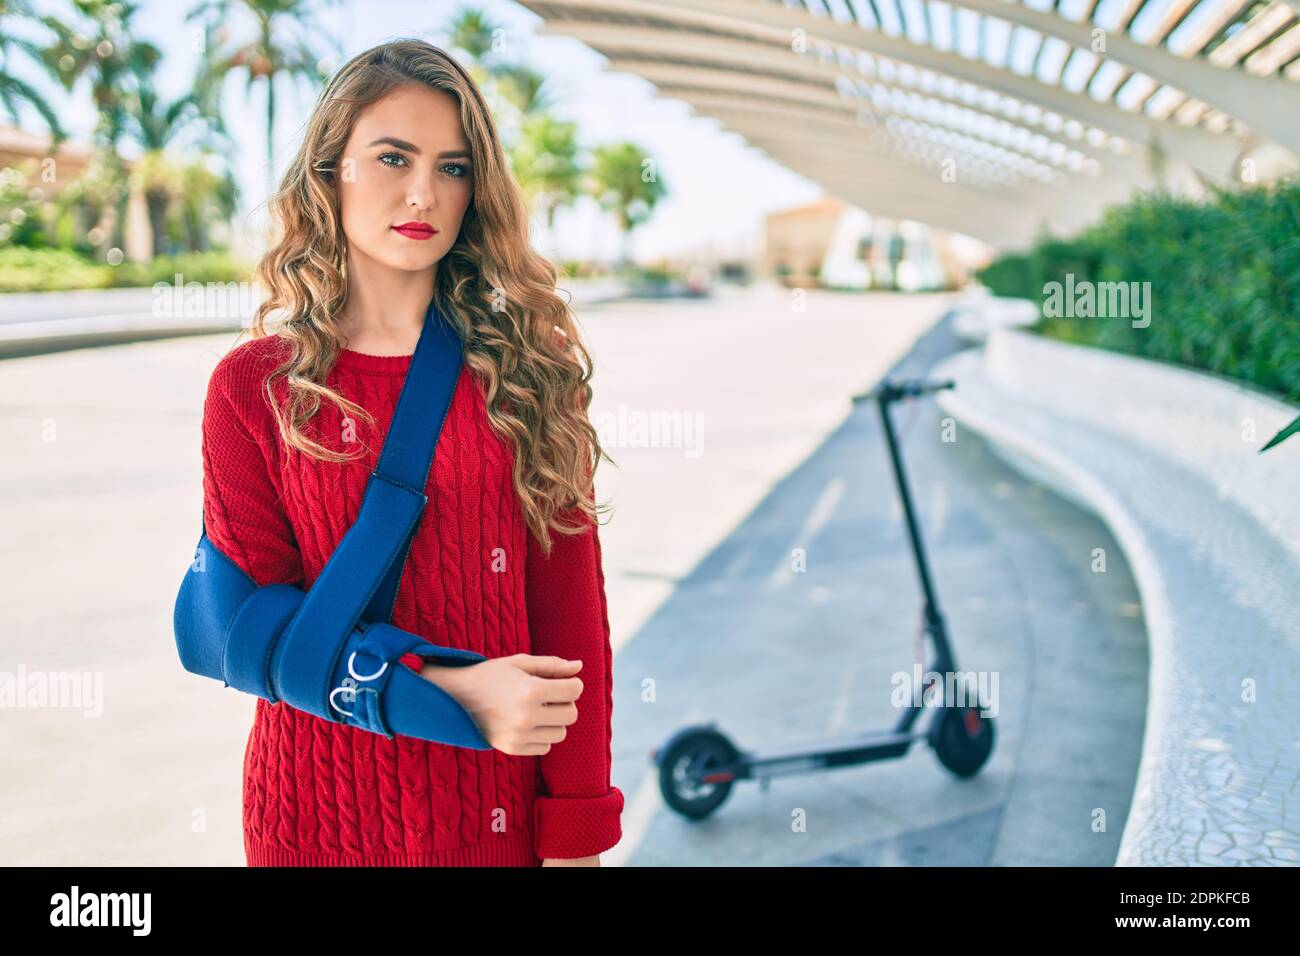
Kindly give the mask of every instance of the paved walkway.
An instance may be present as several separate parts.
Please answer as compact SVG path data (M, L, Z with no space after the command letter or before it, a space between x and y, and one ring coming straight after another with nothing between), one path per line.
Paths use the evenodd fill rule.
M938 411L927 401L898 409L906 459L959 669L995 671L1000 692L997 749L979 776L962 782L947 774L924 745L899 760L773 780L765 792L752 782L738 783L721 809L705 822L689 823L662 806L647 752L680 726L714 719L744 749L764 751L893 726L889 676L913 666L919 594L875 405L861 404L807 460L785 477L691 573L615 661L616 782L629 796L628 835L612 856L624 864L721 865L1111 865L1124 824L1141 747L1146 679L1146 647L1136 595L1115 543L1101 523L1005 467L973 432L959 431L955 443L941 442ZM898 371L917 376L956 345L943 327L925 338ZM1091 549L1099 545L1113 557L1106 575L1090 573ZM790 552L798 546L807 552L807 573L787 573ZM716 488L700 486L696 494L724 497ZM802 833L791 826L797 815L807 821Z
M775 781L766 793L746 785L704 826L688 825L659 805L646 752L682 723L715 717L746 746L779 745L888 723L888 675L911 666L917 595L870 406L848 417L848 396L873 383L929 329L947 301L942 297L812 293L802 302L783 289L757 288L690 302L623 302L583 307L582 320L597 361L593 415L607 429L618 468L601 465L598 490L616 509L602 533L616 654L615 781L628 795L624 843L606 855L606 863L1024 862L1031 859L1110 864L1128 801L1140 741L1145 652L1131 586L1113 558L1108 576L1087 573L1088 551L1105 529L1003 469L972 435L939 448L928 402L905 447L932 546L936 577L962 667L1000 671L999 748L981 777L957 783L919 748L901 761ZM0 668L94 671L103 675L102 717L61 709L24 709L0 719L7 772L0 780L0 864L241 864L240 768L254 700L182 672L175 659L170 607L199 531L199 421L207 375L235 338L224 334L61 353L0 363L0 435L10 452L0 482L4 525L0 590L9 626ZM658 415L686 425L666 445L646 446L635 423ZM808 546L808 573L784 577L776 570L798 540ZM790 811L808 812L808 832L790 833ZM1106 809L1107 831L1094 834L1091 813ZM641 701L645 680L655 680L655 703ZM948 346L931 337L927 362ZM1104 670L1089 649L1108 647Z

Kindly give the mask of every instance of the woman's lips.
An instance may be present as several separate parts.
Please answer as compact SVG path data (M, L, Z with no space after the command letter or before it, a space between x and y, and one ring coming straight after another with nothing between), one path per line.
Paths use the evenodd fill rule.
M415 224L409 223L391 227L397 232L408 238L418 240L426 240L431 238L436 234L436 230L431 226L424 224Z

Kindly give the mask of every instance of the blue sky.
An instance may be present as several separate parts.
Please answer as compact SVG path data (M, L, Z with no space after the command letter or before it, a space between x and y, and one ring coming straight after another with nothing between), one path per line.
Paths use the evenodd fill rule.
M478 5L507 30L507 41L523 60L549 77L558 115L576 122L584 146L631 138L656 159L668 193L650 221L637 230L633 250L641 261L712 246L731 255L749 255L759 247L763 214L814 200L821 192L816 186L771 161L710 120L694 117L686 105L657 97L652 86L638 77L604 71L603 57L573 39L535 35L542 20L524 8L504 0L489 0ZM463 3L458 2L366 2L346 1L321 7L321 30L341 39L344 59L375 44L402 36L420 36L440 45L446 42L441 30ZM245 211L265 198L265 95L262 86L246 96L243 78L231 77L224 91L223 112L237 143L236 174L244 194ZM165 51L157 86L164 95L177 95L191 82L197 59L184 18L193 3L146 2L137 21L141 33ZM542 230L537 239L546 252L557 256L611 260L620 252L618 228L588 199L577 208L558 215L553 244ZM277 87L277 174L292 155L317 92L304 83ZM84 83L67 97L57 87L43 84L61 106L60 115L76 137L85 137L94 125L95 115ZM51 14L64 9L59 3L40 2L37 10ZM231 30L248 30L248 21L232 17ZM41 129L26 116L24 126Z

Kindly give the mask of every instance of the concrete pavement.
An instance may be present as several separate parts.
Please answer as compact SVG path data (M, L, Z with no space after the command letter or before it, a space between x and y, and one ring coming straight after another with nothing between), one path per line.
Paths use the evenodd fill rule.
M1136 594L1113 539L1098 521L1006 468L973 432L962 431L948 444L931 400L895 411L941 606L947 617L959 670L990 671L1000 677L996 751L978 776L961 782L947 773L923 744L899 760L776 779L764 790L752 782L737 783L728 801L705 822L687 822L662 805L647 751L680 727L712 720L742 748L760 753L892 726L898 715L889 702L891 673L913 667L920 596L875 405L862 404L705 556L615 661L615 782L629 795L628 834L612 860L633 865L1111 865L1129 806L1142 739L1147 654ZM918 376L957 345L944 327L925 337L895 373ZM1091 549L1101 545L1112 557L1108 575L1090 573ZM807 572L788 573L793 548L805 549ZM882 302L867 312L881 322Z
M1087 573L1086 555L1105 529L1004 470L971 435L939 449L930 405L922 405L905 448L932 547L936 577L963 668L997 669L1002 674L998 749L980 777L955 782L921 749L896 762L776 781L766 793L742 785L711 822L693 827L659 805L645 752L682 723L716 717L747 746L777 745L889 723L888 675L911 665L917 594L870 405L851 410L847 397L878 380L930 328L948 300L936 296L801 294L762 286L706 300L591 304L579 314L597 362L593 416L620 467L601 466L597 489L616 509L602 533L615 648L615 782L628 795L624 842L604 856L608 864L959 862L1112 862L1140 742L1144 651L1134 595L1114 563L1104 582ZM199 422L206 377L236 337L224 334L34 356L0 363L0 430L6 443L2 595L9 624L0 669L89 670L103 675L102 717L53 708L18 710L0 719L0 745L9 772L0 777L0 863L241 865L240 768L254 701L180 670L170 628L171 605L199 531ZM791 543L803 539L809 555L807 574L781 575ZM794 807L807 810L808 832L789 832ZM1107 810L1107 831L1092 833L1090 812ZM1108 688L1103 709L1095 705L1098 682Z

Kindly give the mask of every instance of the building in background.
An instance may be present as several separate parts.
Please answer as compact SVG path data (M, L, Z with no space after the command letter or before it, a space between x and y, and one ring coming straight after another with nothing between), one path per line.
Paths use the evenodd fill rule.
M792 287L817 287L837 289L884 289L906 291L950 289L966 284L975 268L987 261L992 252L984 243L909 220L894 220L871 214L829 196L806 205L770 214L764 220L762 272Z
M17 170L25 172L30 190L40 190L39 202L51 202L89 171L95 160L96 150L90 146L70 139L51 152L51 137L47 134L35 134L13 126L0 126L0 170ZM152 256L152 234L144 194L135 178L129 175L134 164L128 157L122 159L128 174L129 189L124 228L124 258L133 261L148 261ZM111 235L117 213L110 203L99 212L95 221L83 224L88 236L100 230L104 236ZM93 237L89 242L94 246L99 244Z

